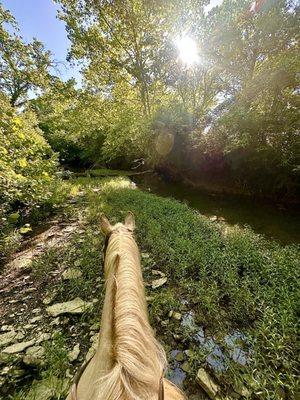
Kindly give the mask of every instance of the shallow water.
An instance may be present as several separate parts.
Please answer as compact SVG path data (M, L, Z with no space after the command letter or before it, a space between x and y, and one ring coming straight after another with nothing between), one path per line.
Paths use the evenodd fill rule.
M251 357L253 353L246 335L241 332L236 330L222 337L217 340L212 336L206 333L204 327L198 326L195 322L193 311L188 311L182 315L181 326L191 334L194 342L199 348L205 357L206 365L217 374L224 372L233 364L236 364L242 367L251 362ZM189 355L187 351L181 351L177 349L170 352L170 363L167 378L169 379L180 388L184 388L185 384L186 372L182 369L184 362L188 361Z
M281 205L275 205L243 196L216 195L178 183L166 182L156 175L147 175L135 176L133 180L140 188L165 197L171 197L185 202L190 206L198 210L202 214L216 219L220 219L231 225L248 226L256 233L265 235L267 238L272 239L284 244L300 243L300 209L293 206L288 208Z

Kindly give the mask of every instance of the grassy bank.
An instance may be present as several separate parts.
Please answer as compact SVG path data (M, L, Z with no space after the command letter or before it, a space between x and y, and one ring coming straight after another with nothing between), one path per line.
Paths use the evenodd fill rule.
M98 322L104 293L101 250L103 239L99 231L99 214L104 211L112 222L122 221L129 209L136 215L136 238L142 253L142 264L151 323L168 354L171 365L175 361L171 356L173 350L178 350L176 357L186 374L185 385L189 392L195 392L195 380L197 369L204 365L218 381L224 394L230 394L233 388L246 387L251 399L293 399L296 394L296 314L299 266L299 249L295 246L283 247L265 240L249 231L213 223L186 205L170 199L163 198L138 190L125 178L120 177L101 180L82 178L70 182L73 192L78 194L72 218L81 218L81 227L63 247L51 249L33 262L30 275L39 290L35 307L40 307L43 318L42 327L47 330L53 321L44 311L45 307L41 300L48 292L56 292L55 303L79 297L86 301L101 299L93 308L79 316L73 315L53 326L52 339L44 344L46 359L44 366L34 369L31 378L27 378L28 387L24 386L22 394L13 394L13 400L25 398L33 377L48 379L55 377L64 383L66 368L71 375L84 358L91 344L90 335L98 328L90 329ZM211 350L195 337L199 329L214 340L222 351L225 368L214 368L208 357ZM235 362L225 337L233 332L243 333L243 342L239 346L247 356L246 366ZM68 281L61 280L63 271L74 266L81 271L82 276ZM67 357L68 352L76 343L80 344L81 354L73 365ZM167 282L160 287L152 288L152 282L161 276L167 276ZM184 316L192 316L193 322L183 324ZM22 360L16 363L22 368Z

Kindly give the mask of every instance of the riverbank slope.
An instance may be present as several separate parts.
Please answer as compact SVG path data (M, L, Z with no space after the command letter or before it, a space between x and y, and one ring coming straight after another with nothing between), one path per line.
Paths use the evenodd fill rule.
M103 238L99 231L99 216L102 211L114 222L122 221L129 209L136 215L136 238L141 251L143 271L151 323L166 350L170 364L170 378L182 384L185 391L191 396L200 396L196 382L197 370L204 367L217 383L221 396L247 397L254 399L286 399L294 397L296 389L296 328L297 276L299 272L299 248L295 246L282 246L268 241L248 230L211 221L183 203L140 191L126 177L102 179L79 178L68 183L72 188L72 196L68 202L68 211L61 216L68 232L66 239L55 242L53 246L36 243L45 249L24 265L10 265L4 270L3 277L13 273L15 278L3 288L4 298L2 337L1 355L3 395L14 400L34 398L35 393L48 383L56 390L55 396L63 396L73 374L97 339L97 334L104 292L102 249ZM81 312L76 314L66 310L54 316L48 308L79 299L83 302ZM7 353L7 348L18 343L28 343L23 350Z

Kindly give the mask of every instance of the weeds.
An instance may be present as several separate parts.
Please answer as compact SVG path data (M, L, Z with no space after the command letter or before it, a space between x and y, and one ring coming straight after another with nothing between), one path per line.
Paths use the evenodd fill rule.
M70 242L61 248L49 251L33 263L34 276L46 284L48 274L52 271L75 267L83 273L77 280L63 281L60 277L55 283L56 301L66 301L79 296L88 301L100 299L91 312L71 318L71 323L81 331L82 347L86 353L90 345L89 336L84 327L99 321L104 293L102 248L103 238L99 231L99 214L104 211L113 223L122 221L129 210L134 211L137 228L135 233L139 248L148 255L142 258L142 265L151 323L167 351L174 348L189 349L187 381L194 382L197 369L205 363L206 354L193 340L193 332L181 326L179 322L169 318L169 312L173 310L183 313L192 310L197 325L205 327L213 337L223 339L224 335L236 330L242 331L248 337L252 360L244 368L232 361L219 378L225 392L235 385L246 385L257 399L275 399L293 398L296 391L296 315L298 296L299 248L295 246L283 247L265 240L247 229L243 230L237 227L224 230L184 204L174 200L162 198L134 189L129 180L122 178L96 180L81 178L76 181L76 192L84 191L85 197L80 200L79 207L84 210L86 221L81 233L75 233ZM67 368L66 347L70 332L64 328L47 350L47 366L40 377L56 376L61 380ZM150 283L154 278L151 269L159 270L166 274L168 281L163 287L153 290Z

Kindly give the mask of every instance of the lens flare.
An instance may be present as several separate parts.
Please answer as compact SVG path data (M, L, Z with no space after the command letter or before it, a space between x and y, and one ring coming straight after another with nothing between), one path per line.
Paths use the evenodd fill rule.
M179 52L179 58L182 62L182 63L188 67L190 67L200 61L199 60L199 59L197 46L195 40L187 36L182 36L178 38L175 41L176 46Z

